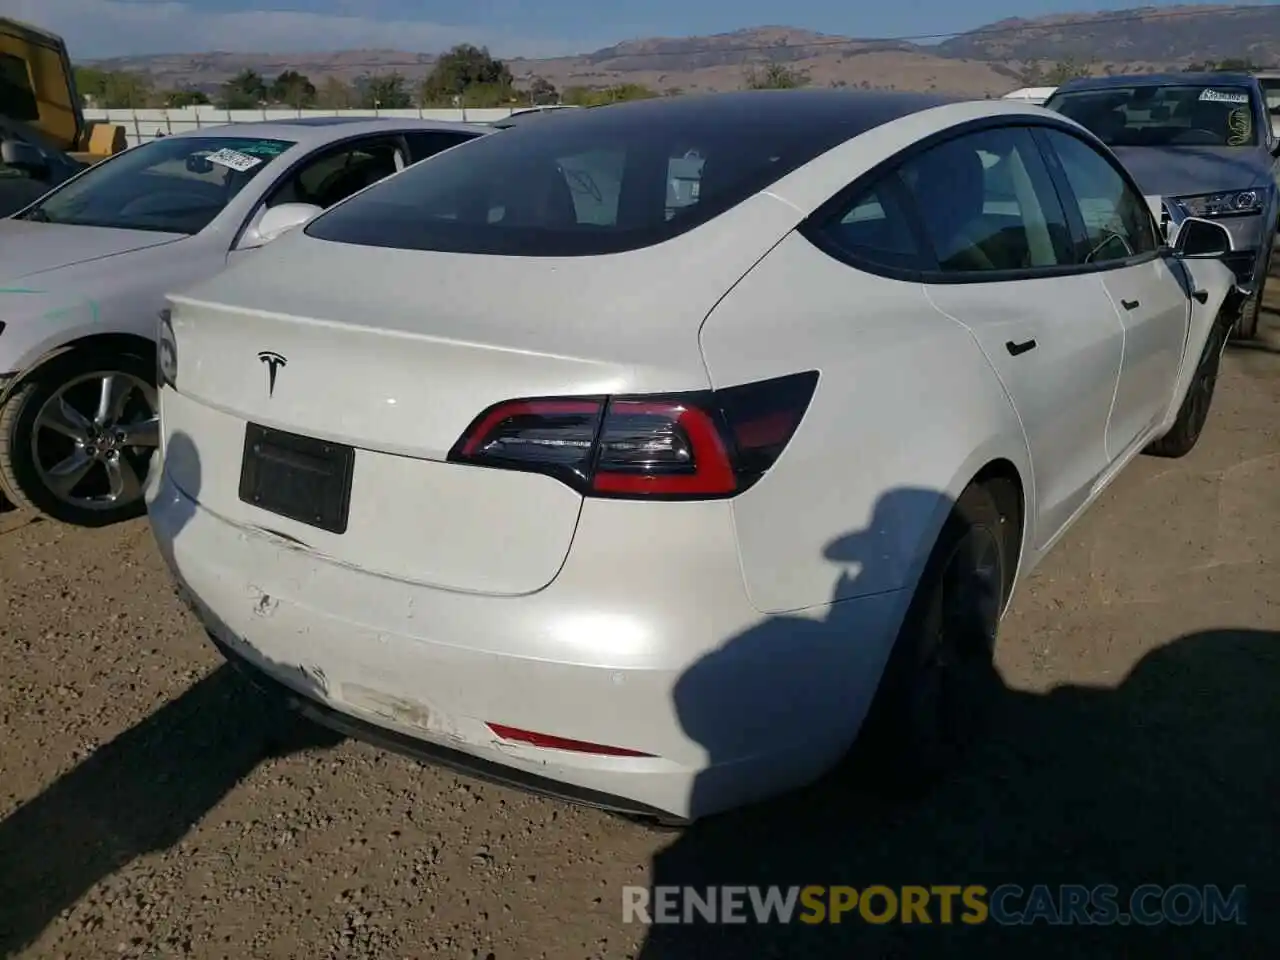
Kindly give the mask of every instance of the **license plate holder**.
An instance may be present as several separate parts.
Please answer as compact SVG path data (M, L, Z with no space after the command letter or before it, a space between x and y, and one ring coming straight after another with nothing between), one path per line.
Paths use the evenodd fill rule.
M238 496L242 502L289 519L339 535L345 533L348 523L355 454L353 447L247 423Z

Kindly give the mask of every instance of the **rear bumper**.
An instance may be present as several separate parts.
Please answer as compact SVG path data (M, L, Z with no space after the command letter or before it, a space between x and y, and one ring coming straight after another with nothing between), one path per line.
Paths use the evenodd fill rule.
M582 805L645 818L672 825L686 823L656 808L598 791L574 786L496 763L470 754L399 733L336 710L320 699L300 694L280 681L209 632L210 641L229 663L248 678L262 693L283 703L309 719L340 734L425 763L450 769L484 781Z
M636 521L642 503L588 503L566 566L549 588L523 597L481 596L404 583L339 564L214 515L173 486L159 470L149 495L152 526L162 554L218 647L266 677L317 718L354 736L527 789L614 810L685 821L777 794L816 779L842 755L856 736L905 605L899 592L846 601L838 619L826 609L767 619L752 608L745 593L727 503L661 504L670 525ZM499 739L490 723L557 737L644 752L640 757L550 749Z

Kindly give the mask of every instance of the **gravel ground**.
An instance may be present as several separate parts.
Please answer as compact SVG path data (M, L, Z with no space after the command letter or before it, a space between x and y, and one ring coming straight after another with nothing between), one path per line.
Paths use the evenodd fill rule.
M828 782L770 804L672 834L465 779L329 735L268 705L217 659L173 597L145 523L85 532L0 513L0 955L23 957L372 958L681 958L951 956L961 949L1016 956L1278 957L1280 733L1280 537L1280 329L1260 346L1229 350L1212 417L1198 449L1182 462L1144 459L1133 465L1020 594L1003 630L999 664L1004 682L994 735L959 778L913 806L882 807L847 783ZM1250 885L1249 926L1103 929L884 926L651 928L621 922L624 884L1114 883L1122 888L1146 882Z

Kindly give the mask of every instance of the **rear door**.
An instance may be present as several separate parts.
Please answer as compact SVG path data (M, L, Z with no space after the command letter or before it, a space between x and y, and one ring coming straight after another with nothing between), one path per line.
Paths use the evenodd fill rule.
M1029 129L1012 125L979 130L947 140L908 160L899 170L902 183L912 198L938 266L926 281L926 291L937 310L970 328L1009 394L1026 433L1038 506L1034 535L1037 547L1047 543L1087 499L1095 481L1107 468L1106 427L1121 363L1123 330L1097 274L1077 269L1065 212L1039 149Z
M1095 268L1124 329L1124 349L1121 373L1107 430L1107 455L1114 460L1136 443L1140 443L1167 412L1181 365L1189 328L1189 297L1184 273L1179 265L1166 262L1159 252L1160 245L1147 202L1110 159L1082 139L1058 129L1039 130L1051 170L1061 186L1075 237L1077 260Z

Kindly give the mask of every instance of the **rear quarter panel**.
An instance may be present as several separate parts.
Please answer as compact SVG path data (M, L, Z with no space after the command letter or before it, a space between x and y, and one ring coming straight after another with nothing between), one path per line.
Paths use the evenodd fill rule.
M820 371L819 385L807 414L781 458L761 481L733 502L744 579L753 604L764 613L779 613L913 586L953 501L982 467L999 457L1011 461L1023 479L1027 503L1033 502L1026 440L1008 397L969 332L931 308L919 284L879 278L840 264L795 232L785 239L724 298L702 327L701 341L711 380L717 388L814 368Z

